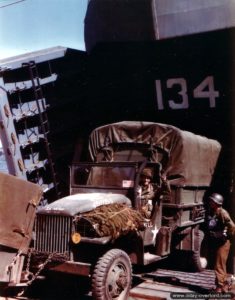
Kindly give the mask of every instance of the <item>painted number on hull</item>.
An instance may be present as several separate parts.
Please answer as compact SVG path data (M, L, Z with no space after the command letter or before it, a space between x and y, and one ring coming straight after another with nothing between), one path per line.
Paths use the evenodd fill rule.
M166 81L166 85L167 89L177 88L177 102L173 99L168 99L168 104L171 109L185 109L189 108L189 101L187 87L187 81L183 78L173 78ZM215 90L214 85L214 80L213 76L207 76L193 91L193 98L205 98L209 99L209 106L212 108L216 107L216 100L219 96L219 92ZM159 111L164 109L164 108L161 79L155 81L156 87L157 103Z

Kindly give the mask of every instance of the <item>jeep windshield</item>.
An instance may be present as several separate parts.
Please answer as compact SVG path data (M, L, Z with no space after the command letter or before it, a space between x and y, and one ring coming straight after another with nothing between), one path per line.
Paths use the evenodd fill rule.
M134 188L135 179L136 175L136 171L138 167L136 163L123 163L101 162L99 163L82 163L73 165L71 169L71 183L72 187L80 186L95 187L101 187L108 188L106 187L115 188Z

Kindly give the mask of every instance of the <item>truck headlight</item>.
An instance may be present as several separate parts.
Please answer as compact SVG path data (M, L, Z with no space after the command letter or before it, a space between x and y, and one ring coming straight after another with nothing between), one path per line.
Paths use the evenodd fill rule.
M74 244L78 244L81 240L81 235L77 232L73 232L75 233L72 233L71 237L72 241Z

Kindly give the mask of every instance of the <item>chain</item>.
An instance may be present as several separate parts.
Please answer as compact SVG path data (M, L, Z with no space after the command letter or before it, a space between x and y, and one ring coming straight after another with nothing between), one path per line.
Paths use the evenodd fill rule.
M32 253L32 248L30 248L28 254L27 263L26 268L26 272L29 272L30 266L31 257Z
M30 279L27 283L27 286L31 285L33 281L37 278L40 273L45 267L47 264L48 263L51 261L54 254L55 253L50 253L48 257L47 258L44 263L41 264L37 272L32 276L31 281Z
M19 292L17 296L22 296L25 292L28 287L36 280L40 273L45 267L52 259L54 255L54 253L50 253L45 261L40 266L38 270L35 274L33 274L29 272L31 256L32 254L32 249L29 249L27 264L26 268L26 272L32 274L32 278L28 281L26 286L23 291Z

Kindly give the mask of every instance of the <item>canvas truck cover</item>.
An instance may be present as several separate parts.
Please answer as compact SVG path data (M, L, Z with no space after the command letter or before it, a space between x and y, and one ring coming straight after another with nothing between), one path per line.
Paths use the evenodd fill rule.
M21 250L23 252L27 252L28 247L31 239L33 225L36 208L39 202L42 195L41 187L35 184L11 175L0 173L0 245L1 245Z
M168 152L169 158L164 166L162 171L169 177L171 176L180 178L173 183L182 186L209 186L211 182L212 177L218 158L221 148L221 146L219 142L190 132L181 130L173 126L159 123L132 121L122 121L124 122L115 123L103 126L96 129L91 133L89 141L89 150L92 161L95 161L100 150L105 147L111 147L116 144L127 143L136 143L147 144L161 148Z

